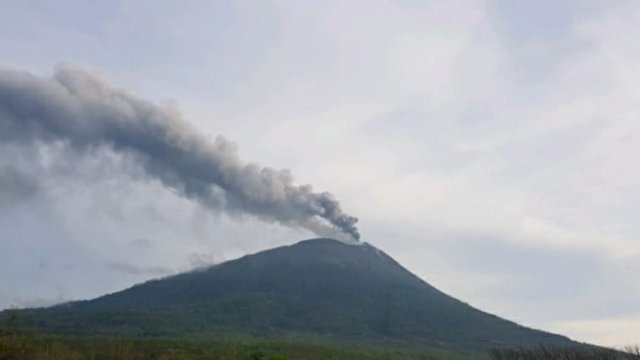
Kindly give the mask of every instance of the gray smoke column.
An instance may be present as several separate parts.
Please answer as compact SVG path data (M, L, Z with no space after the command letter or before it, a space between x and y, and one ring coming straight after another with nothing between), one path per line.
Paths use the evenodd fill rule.
M58 67L51 78L43 78L24 72L0 68L0 142L28 144L39 143L63 143L77 152L97 151L107 148L132 158L149 177L153 178L187 198L198 202L207 207L234 215L247 214L264 221L275 222L288 226L306 228L319 235L358 241L359 234L355 225L358 219L344 213L339 202L328 192L313 192L311 185L295 185L289 171L279 170L243 162L238 157L234 145L220 137L213 141L200 134L176 113L114 88L88 72L68 67Z

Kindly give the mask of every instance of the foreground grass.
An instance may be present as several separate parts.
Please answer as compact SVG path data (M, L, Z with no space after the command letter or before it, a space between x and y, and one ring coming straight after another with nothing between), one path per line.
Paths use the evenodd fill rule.
M14 333L0 332L0 360L105 360L109 359L122 360L190 360L209 359L276 360L299 359L311 360L320 359L351 359L355 360L376 359L411 359L508 360L640 360L640 350L636 348L624 353L607 349L588 348L580 349L557 349L543 348L504 350L494 351L490 354L465 354L442 350L416 350L383 348L376 345L349 345L314 341L266 340L247 339L205 340L185 340L165 339L141 340L102 338L47 337L30 335L26 333Z
M157 359L162 360L238 359L247 360L275 360L298 359L302 360L329 359L352 359L356 360L375 359L437 359L485 360L490 358L480 355L461 354L443 350L413 350L380 348L375 345L347 345L315 341L265 340L250 339L202 340L179 340L167 339L139 340L104 338L92 338L48 337L31 335L24 333L0 333L0 360L63 360L100 360L104 359L133 360Z
M623 350L617 350L593 347L577 348L549 348L541 347L525 349L505 349L492 351L492 358L496 360L640 360L640 348L636 347L629 347Z
M378 359L415 359L506 360L640 360L639 348L629 349L627 353L605 349L586 348L582 349L556 349L546 348L499 350L486 355L480 354L459 353L443 350L390 349L374 345L360 345L331 343L308 340L262 340L246 338L197 340L154 339L150 340L136 339L92 338L37 336L26 333L0 332L0 360L136 360L196 360L205 359L280 360L351 359L355 360Z

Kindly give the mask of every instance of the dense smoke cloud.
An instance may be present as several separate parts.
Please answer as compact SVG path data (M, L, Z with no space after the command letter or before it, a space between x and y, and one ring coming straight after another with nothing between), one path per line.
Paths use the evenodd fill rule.
M109 149L132 158L149 177L153 178L187 198L197 201L210 209L221 210L230 214L248 214L265 221L276 222L284 225L309 229L318 235L339 237L358 241L357 218L344 214L339 203L329 192L313 192L311 185L294 186L291 172L242 162L238 157L234 145L220 137L213 141L200 134L178 114L114 88L88 72L68 67L59 67L51 78L43 78L24 72L0 68L0 142L25 144L48 143L63 143L78 154Z

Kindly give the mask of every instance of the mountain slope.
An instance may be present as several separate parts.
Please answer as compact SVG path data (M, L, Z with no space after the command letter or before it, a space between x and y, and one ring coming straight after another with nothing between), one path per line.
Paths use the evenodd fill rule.
M38 329L59 333L111 333L127 335L243 334L274 336L297 334L342 340L380 341L384 340L415 344L471 348L526 346L541 344L560 346L573 345L571 341L564 337L526 328L475 309L439 291L409 272L387 255L370 245L349 245L330 239L315 239L250 255L205 269L147 282L123 291L88 301L75 302L44 309L26 310L22 312L27 323Z

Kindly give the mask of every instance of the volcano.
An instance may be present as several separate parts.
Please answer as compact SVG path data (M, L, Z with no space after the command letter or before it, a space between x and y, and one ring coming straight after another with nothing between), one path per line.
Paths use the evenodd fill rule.
M34 330L57 334L103 334L123 336L196 336L245 335L262 337L299 336L341 341L370 342L385 342L454 348L479 349L528 346L573 346L578 345L566 337L528 328L479 310L440 291L407 270L386 254L370 244L351 245L331 239L323 238L303 241L293 245L280 247L250 255L203 269L146 282L118 292L87 301L78 301L46 308L20 310L21 319Z

